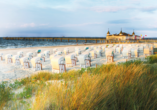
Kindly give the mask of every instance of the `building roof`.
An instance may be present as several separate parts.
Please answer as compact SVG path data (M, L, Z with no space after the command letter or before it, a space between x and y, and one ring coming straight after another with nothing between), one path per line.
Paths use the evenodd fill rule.
M110 34L109 29L107 33L108 34Z
M132 34L133 35L135 35L134 30Z
M123 36L121 37L126 36L130 36L130 37L134 35L135 35L134 30L132 34L127 34L129 33L122 32L122 29L119 34L114 34L110 35L110 32L108 30L107 35L108 36ZM137 34L136 36L138 36Z

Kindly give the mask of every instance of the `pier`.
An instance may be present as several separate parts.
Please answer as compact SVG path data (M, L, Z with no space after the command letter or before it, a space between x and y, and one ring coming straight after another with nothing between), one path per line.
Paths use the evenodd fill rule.
M24 40L39 41L49 41L56 42L54 41L67 42L71 42L69 41L73 42L77 42L76 43L81 40L82 41L84 41L84 43L88 43L88 41L94 41L96 43L107 43L105 44L109 43L113 44L126 43L157 43L157 40L146 39L132 40L108 40L104 37L3 37L3 39L8 40Z

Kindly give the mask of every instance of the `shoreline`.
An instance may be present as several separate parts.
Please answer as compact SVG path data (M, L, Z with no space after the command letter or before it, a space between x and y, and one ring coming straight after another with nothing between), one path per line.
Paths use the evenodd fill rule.
M70 45L63 45L49 46L44 46L34 47L30 47L26 48L28 47L24 48L16 48L4 49L0 49L0 51L11 50L25 49L32 49L45 48L58 48L59 46L59 48L63 47L67 46L65 47L79 46L94 46L101 45L99 46L106 45L113 45L111 44L115 45L112 43L83 43L85 44L80 44L76 45L78 44ZM151 43L114 43L117 44L153 44Z

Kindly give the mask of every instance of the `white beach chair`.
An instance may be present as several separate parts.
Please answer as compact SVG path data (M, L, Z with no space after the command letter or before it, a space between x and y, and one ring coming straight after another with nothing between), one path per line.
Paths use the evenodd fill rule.
M66 71L65 61L65 57L61 56L55 56L57 57L53 57L51 60L52 68L52 72L55 73L62 73Z

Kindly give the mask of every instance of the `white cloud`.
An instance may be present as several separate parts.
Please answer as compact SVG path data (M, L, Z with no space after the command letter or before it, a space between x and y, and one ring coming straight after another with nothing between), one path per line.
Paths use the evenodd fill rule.
M23 28L28 27L35 27L35 23L25 23L27 24L23 24L19 27L25 27Z
M57 27L74 27L85 26L90 25L103 24L103 22L95 22L91 23L87 23L77 24L68 24L60 26Z
M124 10L133 8L129 6L130 7L122 6L104 6L102 7L92 7L91 9L92 11L101 12L115 12Z
M40 26L45 26L49 24L47 24L40 24Z

